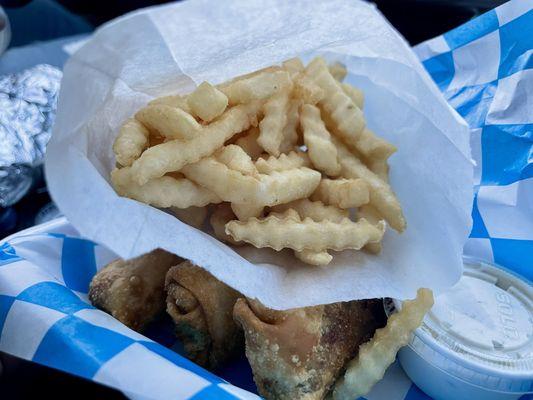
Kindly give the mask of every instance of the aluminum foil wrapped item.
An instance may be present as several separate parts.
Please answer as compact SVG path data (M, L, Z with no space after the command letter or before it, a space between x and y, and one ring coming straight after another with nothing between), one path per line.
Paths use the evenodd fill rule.
M56 68L49 65L42 64L15 74L0 76L0 144L0 206L6 207L15 203L26 194L32 183L33 178L33 167L42 163L47 144L51 135L51 128L54 122L57 100L62 72Z

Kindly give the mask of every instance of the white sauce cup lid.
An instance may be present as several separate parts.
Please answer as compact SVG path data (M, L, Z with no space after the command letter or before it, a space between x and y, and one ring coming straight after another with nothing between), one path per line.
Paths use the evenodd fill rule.
M490 391L513 393L524 393L533 392L533 288L530 282L496 265L465 257L464 263L465 267L463 276L455 286L435 297L435 304L413 336L407 351L411 350L432 366L468 384L478 386ZM386 302L387 312L393 312L394 307L401 307L401 302Z

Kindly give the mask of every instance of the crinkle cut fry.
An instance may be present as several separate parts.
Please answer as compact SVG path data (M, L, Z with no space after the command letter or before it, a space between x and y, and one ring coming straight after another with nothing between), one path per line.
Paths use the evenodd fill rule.
M240 173L251 175L257 174L258 172L256 167L250 156L239 146L230 144L221 148L214 153L217 160L224 164L229 168L235 171L242 172Z
M314 81L312 77L305 73L300 73L295 77L294 82L294 96L302 100L306 104L310 104L315 105L324 98L325 94L324 90Z
M341 86L346 95L362 110L364 105L364 94L362 91L355 87L347 83L341 83Z
M297 128L299 124L299 108L301 104L301 100L297 99L291 99L289 105L287 115L287 121L285 126L283 129L283 137L280 146L280 151L283 153L287 153L295 149L298 142L299 136Z
M201 129L201 125L197 122L193 116L179 108L174 107L162 104L157 104L144 107L135 114L135 118L139 121L152 132L159 134L161 136L172 139L189 140L193 139Z
M317 107L310 104L304 104L301 108L300 122L302 126L303 132L304 142L307 147L309 156L314 166L319 170L330 176L335 176L339 174L341 169L340 165L337 160L337 150L331 139L331 135L326 129L320 115L320 111Z
M259 127L251 127L244 135L238 138L234 143L239 146L254 160L258 158L263 152L263 148L257 143L257 139L259 135Z
M347 74L347 70L345 65L339 62L334 62L328 66L329 71L332 76L339 82L343 81Z
M165 208L171 207L186 208L193 206L198 207L202 207L212 203L219 203L221 200L217 195L207 189L200 186L186 178L175 178L170 176L166 176L152 179L142 186L133 181L131 167L125 167L120 169L116 169L111 172L111 181L117 193L121 196L128 197L138 201L158 207Z
M247 103L254 100L261 100L266 99L282 91L288 90L292 86L292 82L289 72L279 69L277 70L267 70L260 72L251 74L247 77L242 77L229 83L217 86L219 90L226 95L231 105L238 104Z
M420 326L425 315L431 308L433 304L433 296L430 289L419 289L416 299L405 301L400 311L390 316L385 327L377 330L371 340L360 346L357 357L349 362L344 376L337 380L331 396L336 400L352 400L364 395L369 392L373 385L383 378L385 372L389 365L393 363L399 349L408 344L413 331Z
M264 206L261 205L249 204L231 203L231 208L237 218L241 221L245 221L253 217L260 217L263 212Z
M236 145L229 145L225 146L215 153L216 159L224 164L231 170L239 172L245 175L257 175L258 171L251 158L242 148ZM231 208L239 220L247 220L248 218L261 216L264 206L255 204L236 203L232 203Z
M282 64L283 68L289 72L291 76L291 78L303 71L305 67L300 58L296 57L285 61Z
M261 107L261 103L255 102L249 104L236 106L231 108L215 121L201 130L194 139L188 141L172 140L152 147L144 151L138 159L133 162L132 170L135 181L141 186L151 179L161 177L167 172L178 171L185 165L196 162L202 158L210 155L219 148L234 135L249 128Z
M189 114L193 115L192 111L188 104L188 97L179 95L171 95L157 98L153 100L148 103L149 106L154 105L161 105L161 104L182 109L184 111Z
M327 220L338 223L349 217L348 211L332 206L327 206L319 201L311 201L307 199L300 199L291 202L277 205L272 207L272 211L278 213L283 213L289 210L295 210L302 219L309 218L316 222Z
M375 135L370 129L366 128L362 132L358 139L355 143L355 149L359 152L365 157L371 160L386 160L397 150L395 146L384 139Z
M220 116L225 110L228 104L228 99L224 94L207 82L203 82L189 95L187 101L188 105L195 115L202 119L204 121L209 122Z
M340 132L331 117L327 112L322 112L322 118L325 124L326 128L336 136L342 139L345 145L351 150L363 156L368 164L380 162L386 164L387 159L397 150L395 146L384 139L376 135L370 130L366 128L363 129L357 139L353 140L346 140Z
M260 174L256 176L244 175L237 171L232 170L212 157L207 157L193 164L187 165L182 170L183 174L193 181L214 192L222 199L232 203L271 206L291 201L296 199L308 197L318 186L320 179L320 173L304 167L279 172L275 171L270 174Z
M366 204L357 209L357 218L364 218L370 223L374 225L378 224L382 219L378 212L376 211L374 207L368 204ZM364 246L363 250L364 250L372 254L380 254L382 247L382 243L369 243Z
M306 153L293 151L287 154L281 154L279 157L271 156L265 159L261 157L255 162L255 166L259 172L265 174L269 174L275 171L282 171L296 168L305 167L310 167L311 165L310 161Z
M132 118L127 120L122 126L119 131L119 133L113 144L113 150L116 156L116 159L119 164L123 166L130 166L141 154L149 144L149 131L138 121Z
M362 112L345 93L339 84L330 73L326 64L322 58L317 57L307 66L306 71L307 76L311 76L314 80L325 92L324 98L319 103L320 107L327 113L335 124L336 129L335 133L339 135L345 142L353 142L357 139L365 126L365 121Z
M347 210L342 210L336 207L326 206L321 201L310 201L307 199L302 199L279 205L272 208L273 213L280 213L294 211L298 214L299 218L310 218L317 222L327 220L340 223L344 219L349 218L349 214ZM331 261L332 257L326 250L322 251L316 251L305 249L301 251L294 251L295 256L303 262L311 265L320 266L328 265Z
M301 251L294 251L295 257L307 264L317 266L324 266L329 264L333 260L333 256L326 251L322 251L318 252L311 250L305 249Z
M369 162L368 163L368 168L376 175L385 182L389 184L389 166L387 160L384 160L376 159Z
M354 155L349 150L340 140L333 138L334 143L337 147L339 159L342 169L342 175L347 178L360 178L366 181L369 186L370 194L370 204L374 206L378 212L382 215L392 228L402 233L406 226L406 222L399 202L389 185L378 177L371 171Z
M284 90L276 94L266 101L263 108L264 116L259 125L260 134L257 140L258 144L264 148L268 153L277 156L280 154L280 147L284 137L284 129L287 123L287 115L289 108L289 90Z
M381 241L386 226L381 222L378 227L372 225L362 218L356 222L346 219L339 223L335 223L327 220L316 222L309 218L300 221L292 215L287 218L281 218L277 215L271 215L264 219L250 218L247 222L231 221L226 224L226 233L230 234L235 240L241 240L249 243L259 248L268 247L278 251L284 248L289 248L299 251L306 249L317 251L322 251L330 249L340 251L346 249L361 249L366 243Z
M224 91L233 85L237 82L246 80L260 75L264 75L266 73L272 73L283 70L283 68L279 66L269 66L252 72L237 76L227 81L216 86L218 90L222 91L224 94Z
M311 198L314 200L322 201L326 204L333 205L343 209L358 207L369 202L369 191L367 183L362 179L347 179L343 178L337 179L329 179L323 178Z

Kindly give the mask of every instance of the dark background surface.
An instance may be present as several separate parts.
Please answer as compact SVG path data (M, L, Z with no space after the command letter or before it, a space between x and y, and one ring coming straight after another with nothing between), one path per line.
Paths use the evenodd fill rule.
M99 25L124 13L143 7L166 3L166 1L148 0L109 0L105 1L75 0L0 0L0 4L4 7L9 16L13 32L11 46L18 46L30 43L36 40L46 40L91 31ZM392 23L408 40L412 45L441 34L465 22L475 16L504 2L503 0L375 0L373 1ZM31 19L31 29L28 23Z
M122 0L90 1L63 0L59 1L45 0L24 1L10 0L0 1L9 18L12 31L11 48L78 34L89 33L102 23L134 9L164 3L165 1ZM375 0L376 5L389 20L406 38L413 45L441 34L502 3L496 0ZM86 399L122 399L126 398L119 392L36 364L31 363L0 353L0 358L3 368L0 372L0 398L17 400L51 396L55 399L69 399L73 398ZM34 189L23 199L10 210L0 210L0 238L31 225L35 214L44 205L50 202L43 179L37 179Z

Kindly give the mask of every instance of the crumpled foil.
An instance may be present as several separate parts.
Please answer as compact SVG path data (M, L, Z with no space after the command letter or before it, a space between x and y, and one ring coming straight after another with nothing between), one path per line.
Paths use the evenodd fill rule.
M32 185L33 177L33 169L42 163L47 144L51 136L51 130L54 120L62 72L53 66L42 64L15 74L0 76L0 206L6 207L15 203L26 194Z

